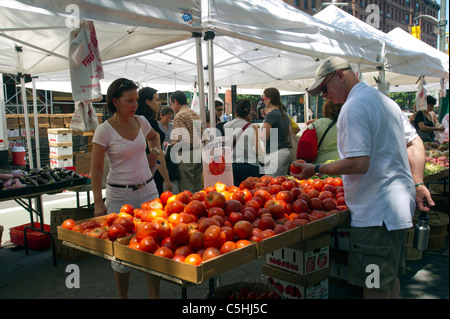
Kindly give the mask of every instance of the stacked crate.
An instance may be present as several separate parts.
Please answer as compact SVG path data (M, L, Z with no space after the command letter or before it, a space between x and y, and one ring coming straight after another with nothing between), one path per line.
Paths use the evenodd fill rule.
M62 128L48 128L48 136L50 152L50 167L57 167L61 168L66 167L73 167L73 152L72 133L72 129Z
M325 234L321 234L314 237L274 251L266 255L266 264L263 265L263 273L267 279L269 284L273 286L284 298L295 299L328 299L328 280L330 273L329 262L330 258L329 254L330 236Z

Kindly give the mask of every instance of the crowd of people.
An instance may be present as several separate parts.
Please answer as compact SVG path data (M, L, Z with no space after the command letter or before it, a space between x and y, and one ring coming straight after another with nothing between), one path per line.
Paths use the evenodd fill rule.
M400 289L398 277L404 273L404 256L406 230L411 227L415 210L428 211L434 204L429 191L423 183L425 156L424 141L434 140L433 132L448 132L448 113L445 126L437 123L432 111L437 101L429 96L427 110L418 112L409 121L395 102L358 78L347 60L337 57L332 57L323 61L316 73L315 83L307 90L310 95L321 94L326 100L323 107L323 118L308 121L308 128L315 128L318 140L318 155L312 163L298 162L292 156L292 135L301 134L298 124L293 121L282 104L279 89L265 88L257 108L257 120L253 121L252 103L246 99L237 101L232 121L223 121L223 103L217 100L214 105L215 125L221 136L228 137L232 144L232 160L233 182L237 186L248 177L266 175L278 176L289 174L290 164L303 168L300 174L291 174L297 179L307 179L314 175L342 175L346 194L346 201L351 213L351 230L349 260L349 283L364 287L364 298L397 298ZM199 115L189 107L185 92L175 91L169 97L170 106L162 107L157 90L148 87L139 89L134 82L121 78L111 83L107 95L107 108L114 115L98 127L93 138L92 161L91 167L96 216L104 215L109 211L119 211L122 205L129 204L138 207L144 202L158 197L162 192L173 188L164 154L168 152L182 161L177 161L179 190L199 191L203 188L201 144L195 137L204 131ZM130 270L112 261L120 298L126 298ZM380 268L381 279L379 288L369 289L364 285L368 274L361 271L370 263L376 263ZM159 280L147 274L150 298L159 298ZM102 195L103 164L107 156L110 166L107 178L105 201ZM209 127L210 115L208 111L205 126Z

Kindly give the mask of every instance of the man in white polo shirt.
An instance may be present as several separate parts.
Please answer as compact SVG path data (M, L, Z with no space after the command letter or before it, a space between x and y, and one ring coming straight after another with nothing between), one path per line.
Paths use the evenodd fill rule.
M425 161L425 150L422 141L397 104L388 97L366 83L359 80L347 60L337 57L330 57L322 62L317 71L314 84L307 91L314 96L322 92L323 97L335 103L343 103L337 123L339 160L333 163L321 164L294 164L302 168L302 172L294 176L302 180L316 174L342 175L346 197L346 203L351 213L351 226L349 252L349 276L348 280L351 284L364 287L363 298L397 298L400 290L399 276L404 275L404 249L407 229L413 226L412 219L416 208L426 211L434 204L428 189L423 185L423 177ZM368 277L374 275L373 270L374 266L379 268L379 278Z

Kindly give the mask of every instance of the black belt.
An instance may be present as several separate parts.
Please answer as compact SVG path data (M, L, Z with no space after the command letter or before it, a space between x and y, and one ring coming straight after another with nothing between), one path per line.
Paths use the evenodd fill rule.
M112 187L123 188L132 188L132 190L136 190L141 188L152 181L153 179L153 175L150 179L145 182L133 185L121 185L109 184L108 182L108 185Z

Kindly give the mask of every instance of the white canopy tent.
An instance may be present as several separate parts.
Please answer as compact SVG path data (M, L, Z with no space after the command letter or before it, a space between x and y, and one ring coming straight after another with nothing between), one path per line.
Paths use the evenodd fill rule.
M441 78L449 79L449 66L448 55L436 49L417 39L400 28L396 28L387 34L366 23L333 5L331 5L313 16L336 27L349 32L358 33L366 37L372 37L380 42L386 44L383 55L385 63L385 78L386 84L397 85L411 85L415 83L420 76L425 76L428 83L439 83ZM373 85L375 85L374 77L379 77L379 72L365 72L363 78ZM411 52L415 52L420 55L420 59L405 59L401 53L404 49Z
M196 77L203 84L203 68L208 66L208 76L204 82L210 83L209 96L214 100L215 86L265 87L274 86L281 90L302 91L309 86L321 59L333 55L343 56L366 71L374 70L378 67L390 68L389 61L383 60L383 52L389 45L376 39L348 32L314 18L281 1L267 0L185 0L179 1L135 0L109 1L93 0L89 1L59 0L1 0L0 5L0 72L13 73L29 73L40 76L35 82L53 79L59 82L69 78L68 65L68 42L70 29L66 26L74 17L94 21L105 74L103 86L118 77L127 77L158 89L163 84L178 86L184 84L191 87ZM412 63L421 59L418 53L396 48L396 53L404 59ZM201 51L199 37L192 37L193 32L199 32L200 36L209 35L206 45ZM23 46L19 55L16 46ZM201 56L208 56L204 64Z

